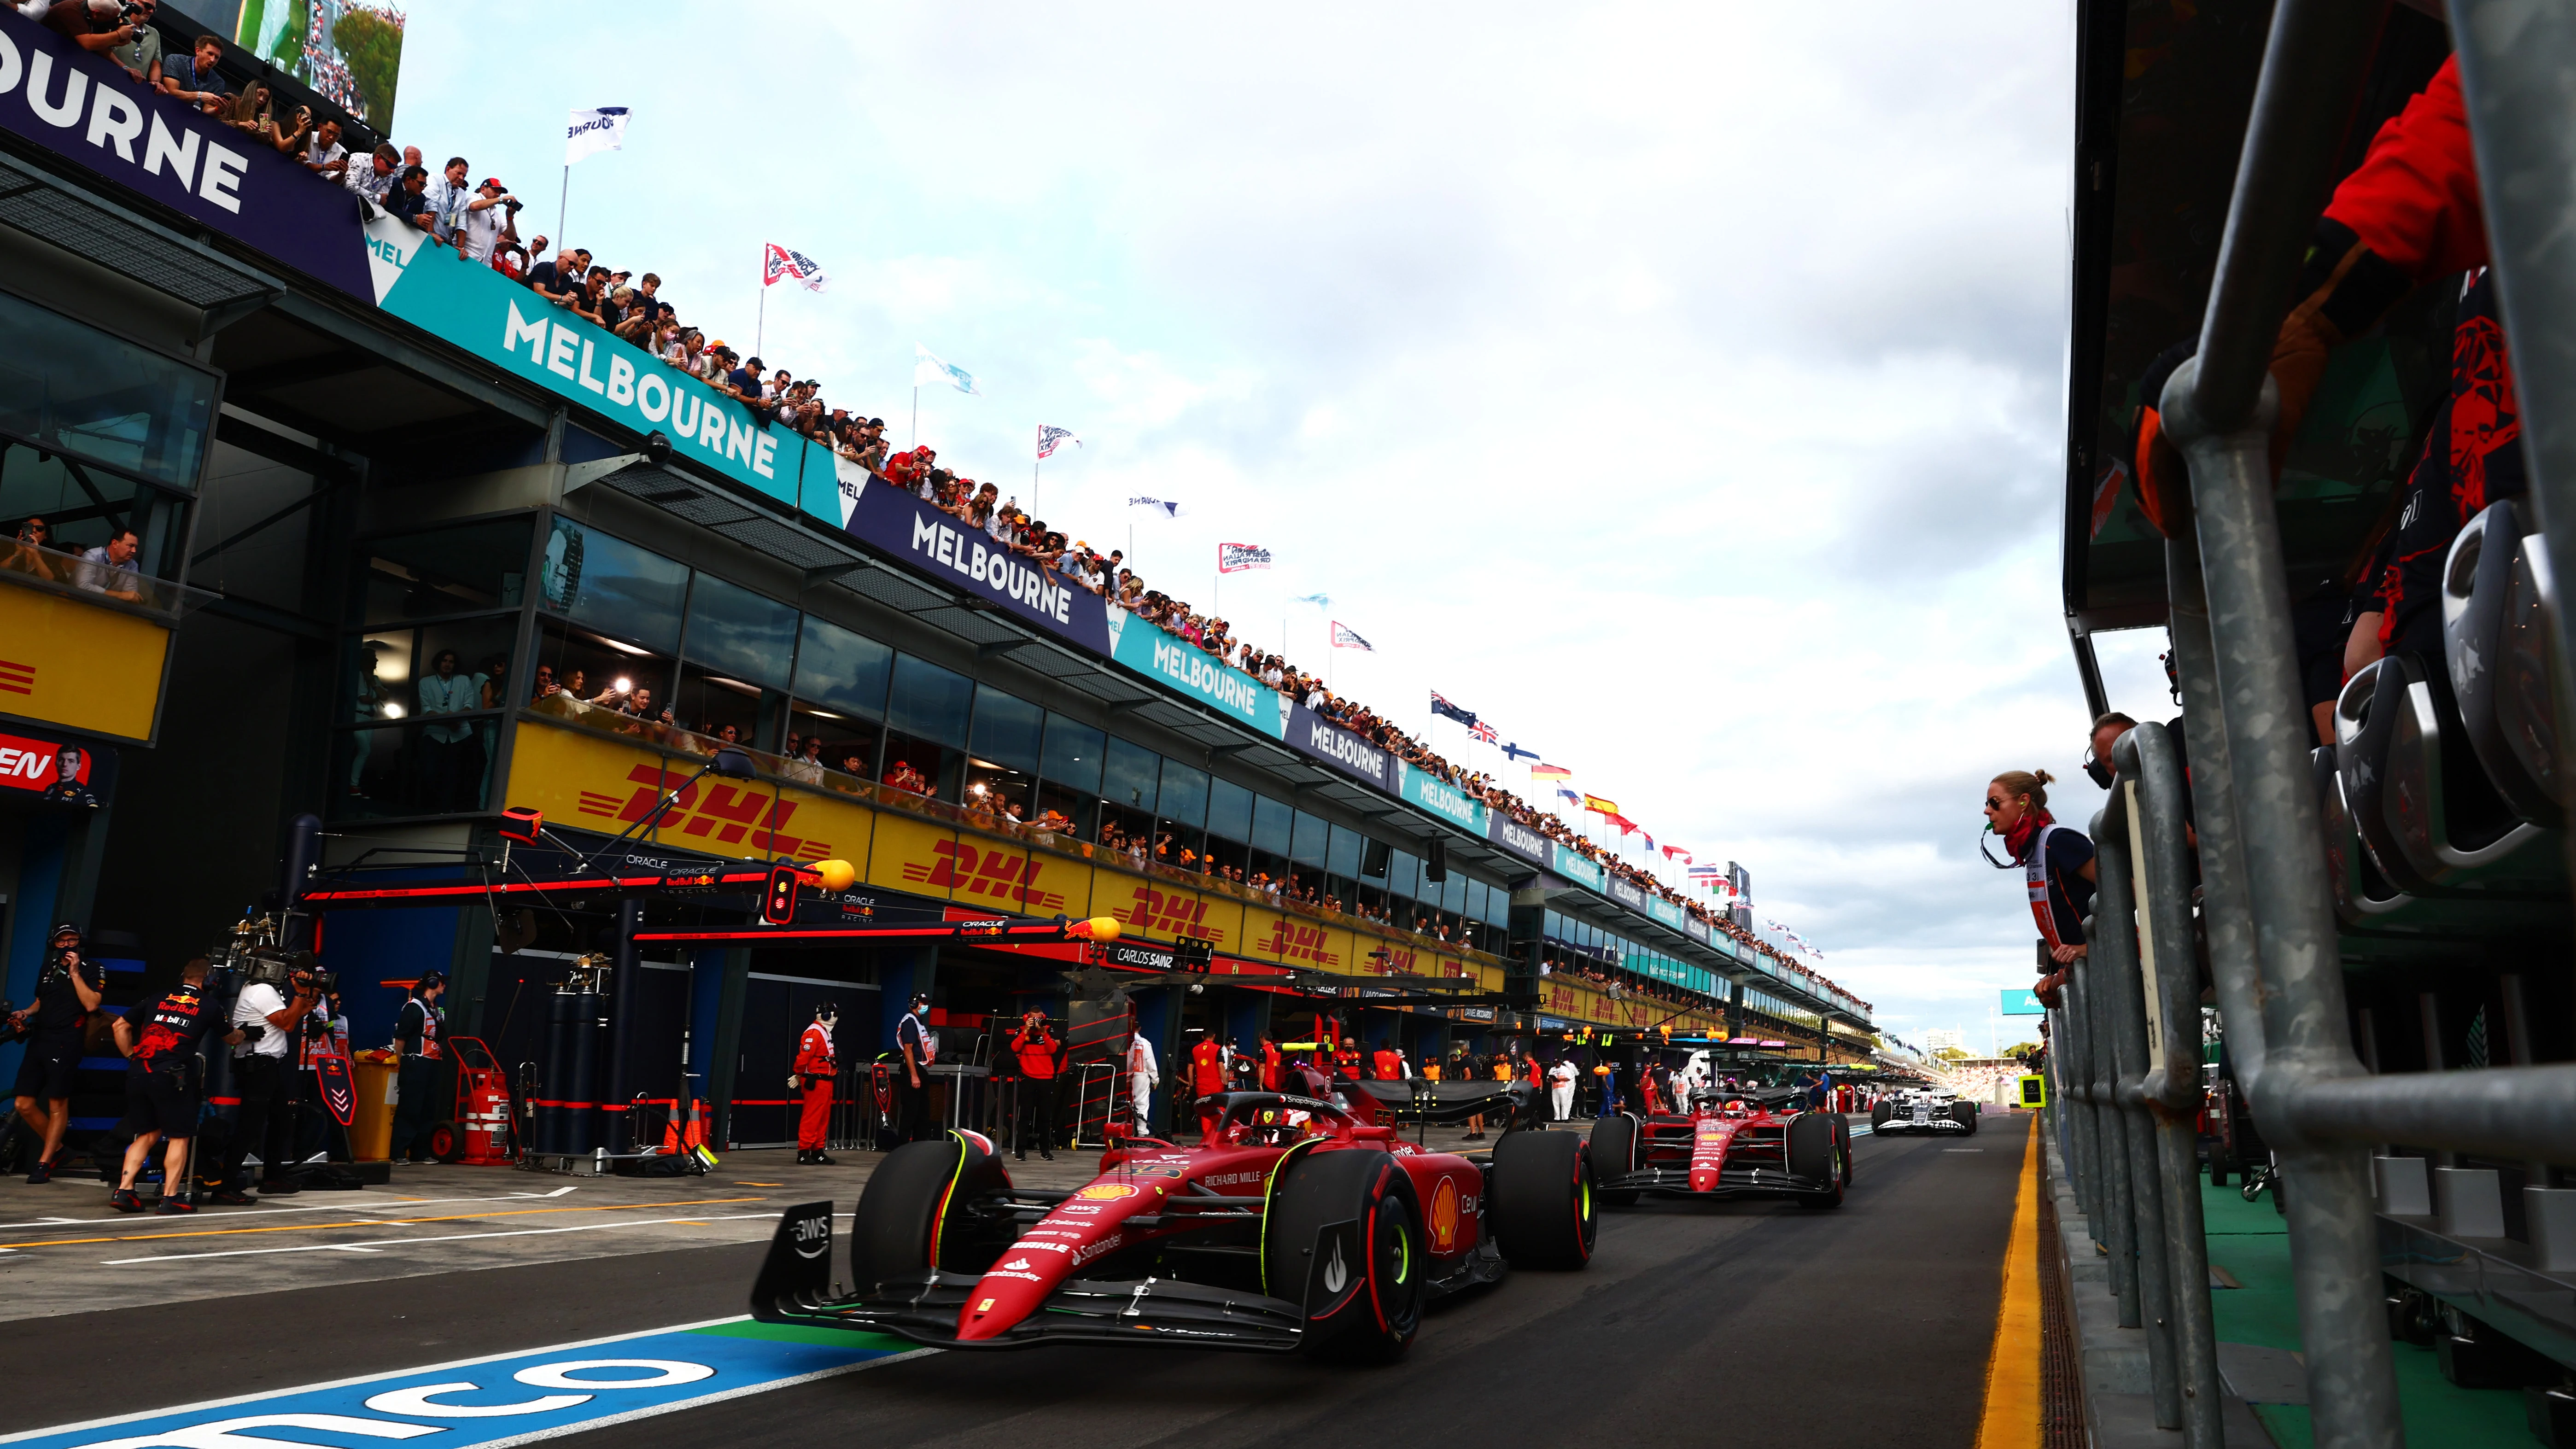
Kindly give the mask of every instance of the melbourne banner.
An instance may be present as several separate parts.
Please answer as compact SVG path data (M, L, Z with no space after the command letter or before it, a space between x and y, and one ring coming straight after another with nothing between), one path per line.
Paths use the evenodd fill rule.
M1390 795L1397 793L1396 773L1402 764L1388 751L1376 746L1360 735L1331 722L1302 705L1290 703L1287 709L1286 743L1297 752L1331 766Z
M1608 876L1603 868L1580 853L1561 844L1553 844L1552 849L1553 860L1550 867L1555 873L1569 880L1586 886L1599 893L1607 893Z
M1101 598L1073 585L1068 577L1040 570L954 517L817 446L811 467L817 477L828 467L839 496L839 515L846 531L880 551L988 601L1019 620L1096 655L1110 655L1109 609ZM1144 630L1167 639L1149 626ZM809 498L818 491L809 484Z
M1433 814L1448 819L1480 837L1487 833L1488 806L1434 774L1403 763L1401 798Z
M1538 831L1515 821L1508 813L1493 812L1488 838L1495 844L1537 865L1546 866L1551 862L1551 841Z
M1154 625L1138 622L1124 609L1107 609L1110 656L1118 663L1212 707L1272 739L1285 738L1285 701L1276 691Z
M43 26L26 20L12 7L0 7L0 128L360 298L371 296L354 194L316 178L299 163L176 101L143 88L106 56L86 53Z

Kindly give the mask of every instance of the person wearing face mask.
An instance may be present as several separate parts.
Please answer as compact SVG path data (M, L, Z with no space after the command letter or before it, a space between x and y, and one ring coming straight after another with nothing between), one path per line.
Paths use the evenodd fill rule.
M813 1020L803 1031L788 1086L802 1091L802 1111L799 1123L797 1164L801 1165L832 1165L834 1161L824 1153L835 1080L834 1031L837 1024L836 1004L826 1003L817 1006Z
M2018 864L2025 872L2029 904L2040 933L2041 954L2048 968L2033 990L2044 1004L2055 1007L2061 986L2075 965L2089 954L2081 923L2094 895L2097 867L2093 843L2079 831L2056 823L2047 810L2046 787L2054 778L2044 771L2006 771L1990 780L1984 803L1987 829L2004 837L2010 860L1993 863L2006 870Z

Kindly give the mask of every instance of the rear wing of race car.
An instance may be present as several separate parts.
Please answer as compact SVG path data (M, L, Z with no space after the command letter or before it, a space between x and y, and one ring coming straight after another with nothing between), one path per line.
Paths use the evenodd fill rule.
M1498 1117L1506 1125L1518 1117L1535 1111L1538 1093L1534 1083L1472 1080L1451 1082L1366 1080L1336 1084L1354 1116L1364 1122L1456 1125L1478 1116Z

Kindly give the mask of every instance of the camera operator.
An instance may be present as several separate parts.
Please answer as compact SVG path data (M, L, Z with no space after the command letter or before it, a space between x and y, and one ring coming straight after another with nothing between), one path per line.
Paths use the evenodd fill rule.
M402 1008L396 1030L396 1046L399 1054L397 1109L391 1133L390 1160L427 1163L435 1159L428 1155L430 1127L440 1115L433 1100L438 1063L442 1055L443 1013L436 1004L446 986L444 974L432 970L417 981Z
M286 1195L300 1190L291 1177L296 1099L295 1046L309 1014L320 997L309 968L298 968L289 977L293 996L268 981L249 981L239 989L230 1019L245 1039L235 1050L236 1085L241 1099L236 1127L227 1148L224 1177L212 1200L233 1205L251 1202L245 1160L255 1148L262 1162L261 1194Z
M199 956L182 967L181 984L146 1012L132 1012L118 1019L113 1028L118 1048L127 1056L126 1115L119 1129L133 1134L110 1205L123 1214L144 1210L135 1184L156 1139L167 1138L159 1213L174 1216L195 1211L188 1181L188 1153L197 1129L203 1092L196 1074L198 1044L214 1024L202 991L210 962ZM243 1042L245 1033L236 1029L223 1038L228 1045Z
M1033 1127L1041 1157L1052 1162L1052 1139L1057 1116L1056 1090L1059 1067L1059 1046L1042 1011L1026 1011L1009 1045L1016 1058L1022 1081L1011 1139L1016 1159L1026 1161L1026 1144Z
M82 935L78 927L66 922L52 932L34 1003L13 1015L13 1022L28 1033L14 1093L19 1121L41 1141L37 1159L26 1179L31 1186L48 1182L69 1123L69 1107L89 1014L101 1006L105 981L103 969L80 952Z

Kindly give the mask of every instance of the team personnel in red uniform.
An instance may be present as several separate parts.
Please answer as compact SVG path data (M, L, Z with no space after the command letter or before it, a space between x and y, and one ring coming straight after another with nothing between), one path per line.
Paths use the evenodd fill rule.
M2353 572L2359 583L2331 634L2303 627L2299 644L2308 698L2322 740L2332 743L2330 704L2349 673L2385 653L2416 652L2438 662L2443 647L2437 584L2450 544L2466 521L2499 499L2520 497L2528 490L2518 408L2483 228L2480 188L2455 60L2446 60L2421 92L2379 130L2361 164L2340 183L2318 223L2270 364L2280 404L2271 447L2278 470L2325 373L2332 351L2370 331L2385 313L2418 285L2456 274L2462 279L2453 332L2449 391L2427 423L2424 445L2404 486L2394 528ZM2189 347L2172 349L2144 374L2137 455L2142 503L2161 528L2188 484L2178 455L2162 438L2154 401ZM2437 690L2446 682L2439 667L2431 671Z
M144 1210L134 1186L157 1138L167 1138L160 1213L175 1215L194 1211L188 1177L188 1153L200 1117L201 1088L193 1070L200 1041L216 1025L202 994L209 963L203 956L189 961L181 972L181 984L146 1012L131 1012L115 1021L113 1029L118 1046L128 1057L127 1110L122 1128L135 1134L126 1151L111 1207L129 1214ZM224 1038L227 1044L240 1044L245 1034L237 1029Z
M836 1004L827 1003L817 1006L814 1020L802 1031L790 1086L801 1087L803 1097L798 1136L798 1165L833 1165L825 1150L836 1072L833 1034L837 1024Z
M1373 1072L1375 1079L1385 1081L1401 1080L1404 1075L1404 1065L1401 1053L1390 1042L1380 1046L1372 1056Z
M1281 1090L1283 1055L1281 1048L1273 1038L1265 1033L1259 1040L1260 1070L1260 1084L1262 1090L1274 1092Z
M1056 1094L1060 1049L1057 1039L1053 1036L1042 1011L1027 1011L1008 1045L1017 1059L1022 1082L1019 1091L1019 1108L1013 1124L1013 1148L1016 1159L1026 1161L1028 1137L1035 1135L1041 1158L1052 1162L1052 1138L1057 1118Z
M1191 1089L1197 1100L1203 1142L1212 1137L1218 1120L1217 1099L1228 1090L1223 1047L1200 1028L1190 1028L1188 1034L1195 1038L1187 1050L1185 1069Z

